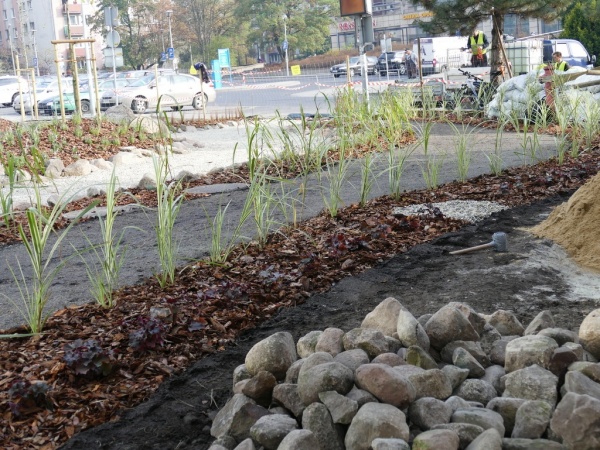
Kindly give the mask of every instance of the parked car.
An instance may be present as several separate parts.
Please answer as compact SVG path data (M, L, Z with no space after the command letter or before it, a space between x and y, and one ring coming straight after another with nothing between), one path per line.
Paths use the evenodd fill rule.
M130 108L136 113L142 113L155 110L158 104L159 98L161 107L170 107L174 110L179 110L186 106L191 106L196 109L201 109L203 104L216 101L216 93L211 81L201 83L199 78L184 74L170 74L156 77L150 74L135 81L129 86L125 88L119 97L119 102Z
M9 76L0 76L0 104L7 107L11 106L15 98L15 97L19 95L19 78L20 80L20 86L21 92L29 92L29 86L28 81L25 77Z
M38 103L38 110L40 115L59 115L61 110L60 101L60 96L56 95L51 97L47 97ZM98 92L100 100L105 95L109 95L115 92L115 87L119 90L128 86L131 81L126 79L117 79L115 85L115 80L104 80L98 83ZM70 114L76 111L74 93L71 91L67 93L63 93L63 98L65 113ZM80 91L80 101L82 115L91 111L91 98L89 90Z
M358 75L362 75L362 64L360 60L360 56L350 57L349 66L350 76ZM335 65L331 67L330 71L335 78L346 75L347 71L347 65L344 61L344 63ZM377 71L376 66L377 62L377 58L372 56L367 56L367 73L370 75L374 75Z
M56 78L48 78L39 82L36 80L36 85L35 98L38 103L41 101L59 94L58 81ZM23 95L23 105L26 114L31 114L33 110L34 95L31 91ZM63 93L73 92L73 82L72 78L61 78L62 88ZM21 95L16 95L12 104L14 110L19 114L21 113Z
M395 73L399 75L403 75L406 74L405 55L405 51L389 51L381 54L378 58L376 68L380 75L385 76L389 73Z

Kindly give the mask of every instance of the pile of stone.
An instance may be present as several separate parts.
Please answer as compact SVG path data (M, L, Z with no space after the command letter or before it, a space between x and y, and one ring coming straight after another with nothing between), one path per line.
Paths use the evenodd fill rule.
M543 311L525 328L512 312L499 310L490 315L479 314L468 305L454 302L443 307L435 313L416 318L394 298L387 298L366 316L360 327L346 332L337 328L309 332L295 343L290 333L278 332L256 344L233 374L233 396L214 418L211 433L216 439L209 449L325 450L348 449L380 450L431 449L439 450L600 449L600 338L600 309L589 314L582 323L578 333L557 327L550 312Z

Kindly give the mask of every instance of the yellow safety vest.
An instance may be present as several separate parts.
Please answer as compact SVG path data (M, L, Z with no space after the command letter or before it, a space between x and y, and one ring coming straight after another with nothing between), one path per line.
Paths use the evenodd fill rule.
M554 66L555 70L565 71L566 63L565 61L561 61L560 63L555 63Z
M484 35L483 33L479 33L477 42L475 42L475 40L473 36L470 37L470 40L473 53L475 53L476 52L478 47L481 46L483 47L484 41ZM482 48L482 54L486 54L486 49Z

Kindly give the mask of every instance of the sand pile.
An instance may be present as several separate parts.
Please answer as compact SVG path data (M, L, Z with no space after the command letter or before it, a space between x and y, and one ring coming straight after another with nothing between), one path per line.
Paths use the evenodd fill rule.
M578 190L568 201L557 207L546 220L531 230L536 236L548 238L562 246L576 263L600 273L600 174L597 174Z

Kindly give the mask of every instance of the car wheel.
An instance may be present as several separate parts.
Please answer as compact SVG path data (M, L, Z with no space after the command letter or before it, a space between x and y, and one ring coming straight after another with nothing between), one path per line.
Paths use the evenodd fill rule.
M385 71L381 71L379 72L381 76L386 76L387 74L387 72Z
M340 76L335 74L334 73L334 78L338 78Z
M405 64L400 64L398 70L398 74L401 75L405 75L407 71L406 66Z
M138 97L133 100L131 104L131 108L134 113L143 113L147 110L148 106L147 100L142 97Z
M14 93L11 100L10 104L8 105L4 104L7 106L9 106L13 104L15 100L15 98L19 95L18 93Z
M203 98L203 93L197 93L194 97L192 104L193 108L197 110L202 108L203 104L207 104L208 102L208 98L205 93Z
M91 108L90 102L87 100L82 100L81 103L81 112L82 114L86 114L90 112Z

